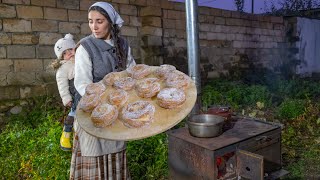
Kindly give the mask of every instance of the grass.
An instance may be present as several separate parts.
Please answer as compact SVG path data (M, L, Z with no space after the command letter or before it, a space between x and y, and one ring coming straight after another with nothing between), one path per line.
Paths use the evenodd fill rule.
M0 155L1 153L0 162L0 173L4 179L40 179L44 178L55 179L53 178L62 179L66 179L66 175L68 174L70 162L70 153L65 152L60 150L59 145L59 139L61 134L62 126L57 120L61 115L61 109L55 107L53 104L49 106L52 99L43 98L33 102L28 103L36 105L34 108L26 110L19 115L12 115L8 123L2 130L0 137Z
M282 134L282 151L284 168L291 172L287 179L319 179L320 169L320 105L318 100L318 96L320 84L312 81L294 80L279 82L275 82L272 86L264 84L255 84L251 85L238 81L226 81L221 80L212 82L203 89L202 100L207 105L219 104L232 105L233 111L249 116L279 122L285 125ZM65 152L60 150L59 145L59 140L62 130L62 126L59 121L63 111L61 107L60 100L49 97L40 97L40 98L28 100L29 108L24 108L23 112L18 115L13 115L9 116L5 124L0 130L0 169L1 179L68 179L71 155L71 152ZM163 133L152 137L141 140L128 142L127 151L129 168L132 179L152 180L155 179L168 179L168 163L167 159L168 149L167 135ZM296 89L300 89L298 93Z
M60 100L48 97L42 97L37 99L33 99L29 101L31 109L25 109L20 115L11 115L7 121L6 125L1 128L0 141L0 169L1 179L68 179L71 157L71 152L65 152L60 149L59 142L62 130L62 124L58 121L62 115L61 105L56 103ZM167 135L164 133L142 140L128 142L127 149L128 161L130 172L132 179L164 179L168 176L167 155Z

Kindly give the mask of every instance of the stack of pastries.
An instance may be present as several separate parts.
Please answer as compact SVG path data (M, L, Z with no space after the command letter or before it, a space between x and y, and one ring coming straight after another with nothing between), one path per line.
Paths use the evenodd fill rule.
M158 108L170 110L179 108L185 103L186 99L185 91L187 90L191 80L187 75L177 70L174 66L167 64L156 67L152 67L144 64L138 64L129 68L124 72L118 72L110 73L103 78L100 82L89 84L86 89L86 93L82 98L79 104L79 109L90 114L94 126L100 128L111 126L115 121L120 120L126 127L133 128L138 128L150 125L155 119L155 114Z

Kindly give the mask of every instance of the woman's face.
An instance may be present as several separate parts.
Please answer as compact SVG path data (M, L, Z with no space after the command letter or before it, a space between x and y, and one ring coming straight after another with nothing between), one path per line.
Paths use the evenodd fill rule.
M105 39L110 39L110 24L106 18L105 16L104 16L99 12L95 10L93 10L89 12L88 17L89 22L89 26L93 34L96 38Z

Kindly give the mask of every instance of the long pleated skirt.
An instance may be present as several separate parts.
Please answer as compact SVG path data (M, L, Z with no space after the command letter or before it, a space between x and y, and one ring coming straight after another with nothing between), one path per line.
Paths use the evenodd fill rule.
M80 144L78 140L78 136L75 134L73 145L72 157L71 161L70 178L72 180L76 179L95 180L123 180L130 179L129 170L128 172L127 166L126 151L124 150L117 153L107 154L102 156L94 157L85 156L81 156Z

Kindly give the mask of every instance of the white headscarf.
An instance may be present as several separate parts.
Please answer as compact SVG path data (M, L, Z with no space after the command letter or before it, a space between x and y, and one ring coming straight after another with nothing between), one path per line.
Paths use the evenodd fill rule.
M122 26L124 21L123 20L120 16L116 11L112 5L106 2L97 2L92 5L91 5L89 9L94 6L97 6L103 8L108 14L113 24L117 24L120 28Z

